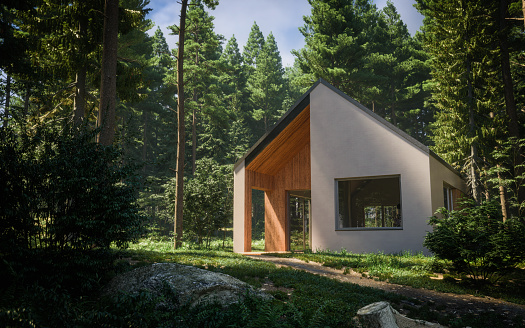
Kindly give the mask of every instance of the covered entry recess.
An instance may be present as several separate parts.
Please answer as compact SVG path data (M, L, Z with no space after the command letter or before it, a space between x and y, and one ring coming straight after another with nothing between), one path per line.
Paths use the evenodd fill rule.
M311 191L309 190L288 191L288 209L289 231L290 240L289 241L289 251L304 251L311 248Z
M242 206L234 206L236 211L243 210L243 222L234 221L234 229L237 233L234 238L243 240L241 250L238 242L234 248L238 252L250 252L252 240L252 189L264 190L265 220L265 251L290 251L290 221L288 216L289 208L290 190L311 190L310 131L310 116L309 95L298 103L295 109L283 117L269 133L262 137L258 143L237 163L235 168L236 172L245 171L240 176L244 178L235 180L235 188L244 192L236 192L234 200L235 204L242 202ZM237 228L241 224L242 229ZM239 231L243 232L242 236Z

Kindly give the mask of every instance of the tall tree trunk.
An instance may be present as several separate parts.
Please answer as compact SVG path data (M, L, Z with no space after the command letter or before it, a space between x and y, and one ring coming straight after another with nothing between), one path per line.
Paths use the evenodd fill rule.
M179 30L179 44L177 58L177 72L178 110L177 114L178 118L178 136L177 153L176 176L175 218L174 221L175 238L174 247L177 248L182 246L183 223L183 188L185 141L185 125L184 119L185 115L184 106L184 90L183 67L184 51L185 29L186 15L188 0L181 0L181 10Z
M502 215L503 222L505 222L508 217L509 213L508 199L505 185L503 183L503 179L501 174L499 170L502 166L498 163L496 166L498 170L497 175L498 181L498 185L500 200ZM489 116L493 121L495 117L495 116L494 112L490 112ZM498 148L500 147L496 146L496 150L500 149ZM496 129L492 128L491 130L493 131ZM487 197L487 200L489 200L489 197Z
M522 0L522 10L523 16L524 30L525 28L525 0Z
M510 61L507 37L508 33L508 28L507 15L509 4L509 0L500 0L499 17L499 43L501 62L501 69L504 89L505 105L507 117L507 124L509 135L519 141L520 137L520 133L513 87L513 82L510 67ZM518 155L514 164L516 167L516 176L522 176L524 171L522 167L523 162L522 157L523 151L522 147L516 146L516 151ZM517 197L520 204L525 201L525 188L519 186L517 192Z
M75 89L74 106L73 121L75 126L79 126L83 122L85 115L85 106L86 102L85 98L86 92L86 79L87 69L85 65L81 64L76 73ZM79 35L85 35L87 28L87 22L85 19L81 18L79 22ZM83 49L79 50L83 52Z
M395 98L394 87L395 86L391 85L391 91L390 89L391 95L391 102L390 106L391 108L391 112L392 124L397 127L397 120L395 108L394 103L395 103L394 96Z
M472 141L470 148L470 164L469 179L471 186L472 195L474 199L477 203L481 203L481 194L480 181L478 173L478 162L479 164L477 141ZM474 99L472 82L471 75L471 61L468 54L467 55L466 63L467 69L467 87L468 89L467 100L469 115L469 135L472 139L474 137L476 128L474 114Z
M147 154L148 134L148 113L145 109L142 115L143 125L143 137L142 154L141 158L143 163L146 163L147 158ZM144 164L143 169L143 173L145 174L147 170L147 165Z
M509 51L508 46L507 37L508 31L507 27L508 23L506 18L509 4L509 0L500 0L499 35L499 44L501 56L501 67L504 90L505 102L506 108L508 128L510 136L519 139L520 136L519 129L516 106L514 95L513 84L510 67Z
M75 88L74 107L74 112L73 121L75 126L81 125L84 119L85 113L85 105L86 83L86 67L82 67L77 70L76 76Z
M10 104L11 84L11 77L8 73L6 79L6 94L4 112L3 129L6 129L8 125L10 108Z
M116 81L117 59L118 27L118 0L105 0L105 10L103 38L103 49L101 71L100 100L99 111L97 119L97 126L101 128L97 140L101 145L111 145L114 139L116 122Z
M197 96L195 90L192 92L194 92L193 99L195 102L194 106L192 110L192 175L195 175L196 167L196 151L197 145L196 124L197 123L196 116L196 106Z
M29 113L29 105L30 99L31 89L29 85L27 83L26 90L24 98L24 112L23 110L24 117L27 117Z

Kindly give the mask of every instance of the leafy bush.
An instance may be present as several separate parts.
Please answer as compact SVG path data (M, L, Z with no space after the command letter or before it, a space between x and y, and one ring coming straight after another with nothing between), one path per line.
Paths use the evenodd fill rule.
M500 205L495 201L486 201L479 205L472 200L463 200L460 205L461 210L449 211L443 208L438 210L440 217L436 216L430 219L430 224L434 226L433 232L428 232L425 238L424 245L439 258L452 261L455 271L469 275L476 280L488 280L492 279L496 281L525 260L525 254L523 250L525 246L525 224L523 220L518 218L513 218L502 221Z
M0 253L8 253L19 247L30 249L53 249L58 250L70 247L78 249L88 249L94 246L108 247L113 241L120 247L140 237L143 218L138 212L138 208L135 203L134 167L122 163L120 151L113 147L104 147L94 142L96 131L78 131L65 127L56 128L38 127L30 133L16 133L11 130L4 131L0 143L0 198L4 203L0 209Z
M233 200L232 179L232 170L230 165L219 165L214 159L204 158L196 161L196 170L193 178L185 179L184 192L184 227L186 236L185 239L189 236L195 237L197 244L201 245L206 236L206 247L209 247L212 233L231 224ZM174 210L175 184L175 178L167 186L166 192L168 207Z

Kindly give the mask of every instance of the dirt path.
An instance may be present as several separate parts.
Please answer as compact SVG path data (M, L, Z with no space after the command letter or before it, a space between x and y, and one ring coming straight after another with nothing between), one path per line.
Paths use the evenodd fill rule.
M420 289L384 282L362 277L362 275L351 270L349 274L343 274L343 270L339 270L332 268L323 266L315 262L307 262L294 258L283 258L266 255L245 255L251 258L272 262L279 266L284 266L339 280L339 281L352 283L368 287L377 288L386 291L400 294L416 301L406 301L406 307L419 307L427 304L431 310L459 317L468 313L477 314L495 311L504 315L508 321L509 327L512 326L512 321L516 316L521 316L523 325L525 328L525 306L520 305L488 297L479 297L471 295L464 295L445 293L424 289ZM403 314L403 307L399 311Z

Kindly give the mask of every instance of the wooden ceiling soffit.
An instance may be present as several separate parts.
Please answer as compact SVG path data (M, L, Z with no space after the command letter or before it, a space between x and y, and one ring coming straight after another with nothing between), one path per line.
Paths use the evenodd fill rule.
M249 162L246 168L253 171L269 175L274 175L306 145L310 142L310 105L308 105L270 142Z

